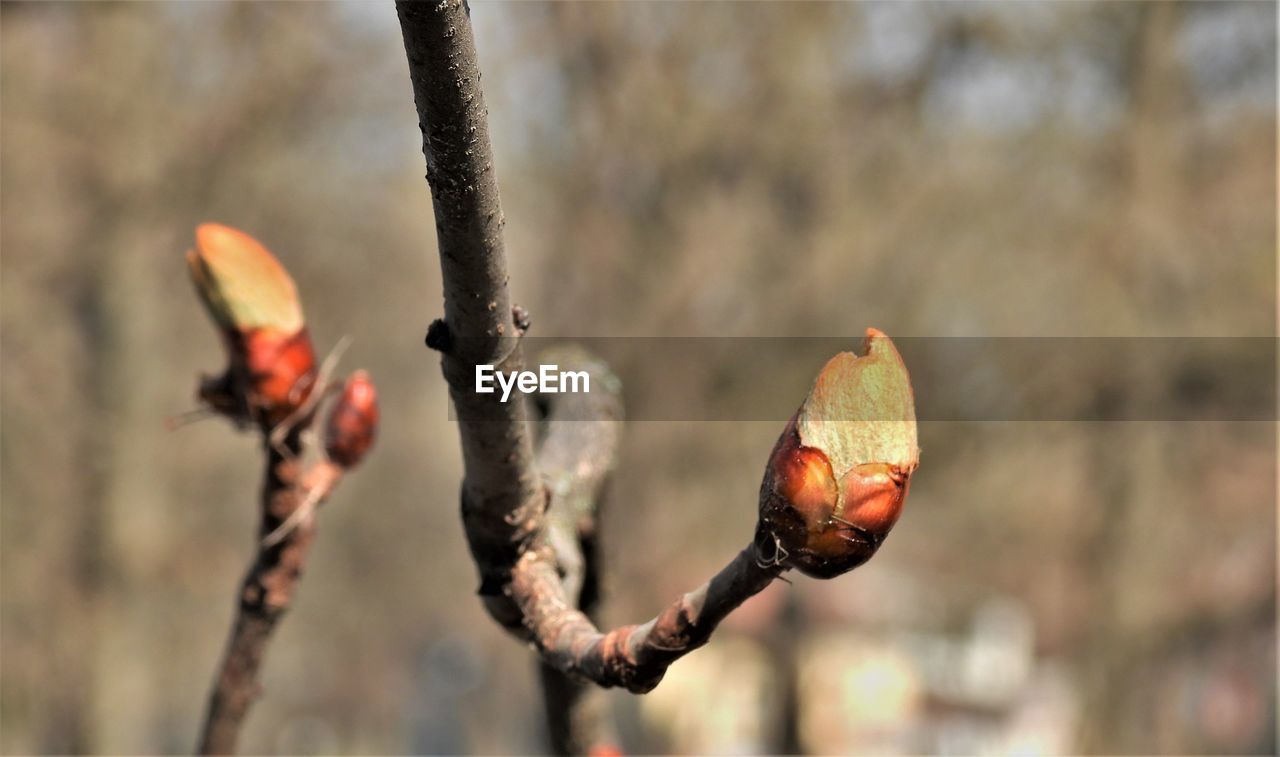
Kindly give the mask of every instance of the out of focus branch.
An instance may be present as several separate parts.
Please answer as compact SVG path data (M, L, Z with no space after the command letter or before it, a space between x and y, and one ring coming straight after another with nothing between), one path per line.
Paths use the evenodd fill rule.
M198 749L200 754L233 754L236 744L247 711L260 692L259 671L272 631L291 605L315 534L314 512L338 486L350 466L342 464L331 440L326 440L327 456L304 467L303 461L306 451L303 436L312 416L308 415L289 430L282 442L272 441L269 429L263 429L263 443L268 465L261 498L261 517L256 554L242 583L236 617L211 695ZM352 405L340 399L330 416L330 428Z
M273 630L291 605L314 534L314 512L351 468L360 463L374 440L379 419L375 390L365 371L354 372L327 411L322 456L307 463L309 429L329 388L330 361L318 367L293 281L276 259L258 241L234 228L206 223L197 228L196 245L186 256L197 293L218 330L227 349L228 367L219 375L202 379L198 396L207 409L259 434L266 459L266 474L260 500L260 517L255 555L239 592L236 616L210 698L198 748L201 754L233 754L243 722L259 691L258 674Z

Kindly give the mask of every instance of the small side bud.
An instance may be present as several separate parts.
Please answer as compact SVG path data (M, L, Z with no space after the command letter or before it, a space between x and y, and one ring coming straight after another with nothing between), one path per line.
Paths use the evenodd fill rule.
M914 401L906 368L891 341L883 333L869 328L864 357L840 352L825 365L796 416L787 424L772 453L762 482L757 543L762 551L780 563L814 577L830 579L869 561L899 518L908 490L910 477L918 465Z
M367 373L362 370L352 374L345 383L342 393L330 411L325 433L325 446L327 457L344 468L350 469L359 464L375 441L379 417L376 389Z

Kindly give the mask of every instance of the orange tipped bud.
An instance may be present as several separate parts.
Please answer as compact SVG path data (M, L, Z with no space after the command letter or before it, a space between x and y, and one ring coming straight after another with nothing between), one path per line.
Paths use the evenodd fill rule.
M196 247L187 253L189 271L199 297L222 334L229 353L229 367L223 376L204 381L199 395L211 408L242 422L255 420L273 427L303 405L311 391L316 367L313 347L307 333L295 285L285 269L265 247L244 232L220 224L206 223L196 229Z
M911 476L918 464L914 401L906 368L889 338L874 329L868 329L865 356L840 353L826 364L796 416L789 422L774 449L762 484L758 544L764 554L814 577L827 578L843 573L869 560L901 514Z
M380 417L375 388L367 373L361 370L354 373L349 377L338 400L330 411L325 436L326 453L330 459L345 468L352 468L362 460L374 442Z
M281 421L305 402L314 387L316 363L313 347L308 332L304 329L287 337L267 330L250 331L240 340L236 340L238 355L232 361L242 360L247 373L249 397L252 403L263 411L265 418L273 424Z

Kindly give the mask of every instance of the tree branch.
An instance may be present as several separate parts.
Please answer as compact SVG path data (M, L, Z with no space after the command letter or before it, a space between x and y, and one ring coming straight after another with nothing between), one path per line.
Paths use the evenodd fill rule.
M443 354L442 367L457 415L465 470L462 492L462 517L470 549L481 572L481 593L491 614L507 628L520 628L519 610L501 591L510 581L510 568L533 539L547 503L535 467L525 405L471 391L476 364L490 364L506 372L521 369L522 355L507 288L508 275L502 237L503 219L493 164L479 70L467 9L460 0L396 3L402 29L432 195L445 296L445 319L433 325L430 335Z
M199 754L233 754L246 713L260 692L259 671L273 631L292 604L315 533L314 512L341 482L347 470L357 464L371 443L377 416L359 418L353 431L350 414L370 407L375 400L352 401L351 388L369 380L359 371L330 410L323 457L304 467L307 445L302 441L313 419L313 411L291 420L283 440L272 438L281 427L264 423L259 426L266 458L266 472L261 497L261 514L255 556L241 586L236 616L210 698L198 747ZM362 446L355 457L342 454L350 449L353 437Z
M566 598L594 624L600 596L597 529L607 481L615 465L622 415L621 384L604 363L577 347L567 347L545 351L539 357L542 364L554 364L566 371L586 371L593 391L585 394L562 393L541 395L539 404L546 407L537 459L550 501L546 519L546 541L554 553ZM580 678L570 676L543 660L539 666L551 751L561 755L617 752L618 738L607 712L608 703L601 690Z
M601 632L579 605L587 573L570 528L578 514L594 514L600 479L613 450L593 423L575 430L555 424L538 461L534 457L524 403L474 391L475 365L492 364L505 372L521 367L520 329L512 322L501 233L502 221L473 35L466 6L459 0L429 3L397 2L432 193L444 287L445 319L432 325L426 342L443 353L443 370L457 414L465 468L462 496L463 523L482 581L480 591L491 614L505 627L536 645L545 664L568 677L645 693L658 684L670 663L707 642L720 620L791 566L823 579L850 570L871 557L897 519L917 458L913 401L902 360L884 335L869 329L866 357L841 352L824 368L796 418L784 430L767 468L761 489L756 538L708 583L685 595L648 623ZM555 468L549 479L553 516L546 517L548 498L538 474L538 462Z
M522 365L518 336L511 321L507 271L501 235L502 220L475 47L467 7L459 0L434 3L397 2L419 119L435 216L445 295L445 325L434 329L458 419L465 466L462 499L463 523L482 578L481 592L492 615L507 628L537 643L546 661L558 671L606 686L624 686L636 692L651 690L671 662L705 642L717 623L732 609L766 586L783 568L763 568L752 546L746 549L710 583L681 598L662 615L639 627L626 626L602 635L566 592L554 551L539 538L545 526L546 497L537 473L524 405L473 391L475 365L492 363L509 372Z
M229 363L221 375L202 378L198 394L207 412L229 418L240 428L253 427L259 433L266 458L266 473L261 496L257 549L239 593L236 618L214 685L198 747L201 754L233 754L243 720L259 691L258 674L272 631L291 605L314 534L314 511L335 488L348 470L359 464L374 442L379 418L376 390L366 371L355 371L344 383L337 398L329 404L323 439L324 456L304 466L308 445L304 441L322 400L329 394L329 378L338 351L318 367L292 279L265 247L243 232L213 223L197 227L195 247L187 253L188 267L198 295L221 335Z
M654 688L672 661L704 643L724 615L771 582L782 567L765 567L749 546L708 584L686 595L649 623L600 633L566 593L555 553L540 540L547 502L536 467L524 404L474 392L475 365L492 364L505 371L521 368L521 352L507 291L507 263L502 241L502 218L471 20L462 0L445 0L440 3L397 3L426 161L444 281L444 325L435 329L434 345L442 348L444 376L457 414L465 473L462 484L462 522L481 577L480 593L494 618L511 631L537 642L544 659L557 670L609 687L620 685L639 693Z
M642 692L658 684L670 663L705 643L718 623L744 600L763 589L783 568L765 564L750 546L712 581L678 600L665 613L640 626L628 626L601 634L592 618L596 566L590 558L605 480L613 467L622 412L618 381L601 361L574 347L541 354L541 363L589 373L592 393L547 395L549 410L537 458L551 501L545 520L545 547L526 552L514 569L510 594L519 604L528 629L544 660L544 690L550 689L547 704L554 748L559 753L584 753L602 734L580 683L584 681Z
M753 544L744 549L709 582L682 596L660 615L639 626L623 626L601 634L584 614L567 605L553 560L544 550L526 551L513 572L512 595L518 599L539 650L548 663L570 675L584 678L606 687L621 686L636 694L654 689L671 663L706 643L719 622L744 601L762 590L786 568L762 560Z
M308 521L292 531L273 547L260 546L242 584L236 618L210 699L198 750L202 754L233 754L244 717L259 691L258 672L272 632L291 604L314 536L314 522ZM300 458L302 447L299 430L295 430L279 448L266 444L267 467L262 494L262 513L259 534L261 538L272 532L301 505L305 497Z

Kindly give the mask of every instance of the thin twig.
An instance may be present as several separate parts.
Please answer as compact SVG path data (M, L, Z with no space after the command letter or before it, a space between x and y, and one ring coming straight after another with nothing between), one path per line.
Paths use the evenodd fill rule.
M678 599L661 614L640 626L625 626L601 633L582 612L565 609L562 587L553 561L545 551L532 550L524 554L513 572L512 595L517 598L543 658L558 669L608 687L617 685L635 693L645 693L658 684L672 662L705 644L720 621L743 602L769 585L785 568L778 566L762 567L753 544L744 549L710 581Z
M202 754L233 754L244 717L259 691L258 672L272 631L291 604L314 534L313 524L309 522L303 527L292 531L281 543L269 548L260 546L241 587L236 618L211 696L198 750ZM262 494L262 517L259 530L263 536L273 530L299 507L304 497L301 485L300 433L296 430L283 441L280 449L264 440L267 468Z
M184 411L165 418L164 424L166 431L175 431L192 424L219 416L216 411L207 407L198 407L193 409Z
M301 485L306 497L301 503L284 521L261 540L261 547L269 548L278 544L303 523L311 520L315 511L332 492L340 481L344 472L342 468L329 460L318 462L310 468L304 476Z

